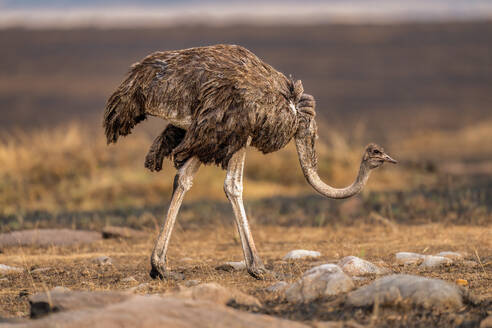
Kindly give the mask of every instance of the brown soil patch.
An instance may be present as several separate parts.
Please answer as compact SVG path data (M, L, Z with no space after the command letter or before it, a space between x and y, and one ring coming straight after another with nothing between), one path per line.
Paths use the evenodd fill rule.
M18 246L61 246L85 243L90 243L101 239L102 237L100 233L92 231L75 230L67 229L33 229L31 230L23 230L0 234L0 250L7 247Z
M254 234L261 255L269 268L285 276L288 282L296 280L305 270L320 263L333 262L347 255L356 255L396 272L407 273L443 279L452 282L462 278L468 282L468 289L476 296L475 305L469 302L457 312L440 312L415 308L348 308L344 303L344 295L303 305L289 304L276 294L268 293L264 289L277 281L273 278L261 281L253 279L245 272L223 272L214 268L227 261L241 260L241 251L239 241L232 227L207 228L202 230L184 230L178 226L171 243L169 255L169 264L171 268L184 274L186 280L181 282L152 280L149 276L149 257L155 234L150 232L148 238L140 241L116 240L103 240L87 245L42 248L34 247L19 247L6 249L0 256L0 263L23 267L28 270L23 273L8 275L0 279L0 315L6 317L28 316L29 310L27 295L50 289L56 286L64 286L74 290L123 290L143 284L137 289L138 293L161 293L175 290L187 280L198 280L202 282L216 282L225 286L231 286L257 297L262 303L263 307L241 308L248 311L264 313L305 322L324 320L346 320L353 319L362 324L376 323L380 326L457 326L463 324L475 327L486 316L492 305L492 244L491 227L444 226L435 224L417 226L397 226L395 230L377 226L363 225L356 227L326 227L320 228L300 227L292 228L265 226L256 226ZM421 269L415 266L402 267L395 263L394 254L399 251L412 251L427 254L433 254L448 250L467 252L467 259L479 263L473 267L461 262L435 269ZM320 259L295 262L287 262L280 260L288 251L299 248L317 250L323 254ZM114 265L97 265L91 260L102 255L111 256ZM373 281L374 276L365 281L357 281L357 286ZM48 268L47 270L30 273L34 268ZM131 276L137 281L124 281Z

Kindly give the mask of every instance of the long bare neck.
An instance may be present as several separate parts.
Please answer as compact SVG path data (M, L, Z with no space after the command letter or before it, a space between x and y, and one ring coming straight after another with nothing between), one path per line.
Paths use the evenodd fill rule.
M305 178L314 189L321 194L327 197L337 199L342 199L350 197L359 193L367 183L371 171L367 165L366 162L362 161L360 167L359 172L354 182L350 186L343 188L334 188L324 183L320 178L318 174L316 165L312 163L313 154L309 153L313 151L313 149L309 149L303 139L296 139L296 145L300 162Z
M341 199L348 198L357 194L363 189L367 182L370 174L370 170L362 163L360 167L358 175L355 180L352 184L344 188L335 188L328 185L323 182L320 178L316 170L313 169L303 170L304 175L313 188L321 194L327 197L337 199Z

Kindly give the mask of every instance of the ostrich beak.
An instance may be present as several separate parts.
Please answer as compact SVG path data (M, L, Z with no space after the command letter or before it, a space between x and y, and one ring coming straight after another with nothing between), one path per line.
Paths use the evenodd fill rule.
M398 161L397 161L385 153L383 155L383 159L386 163L387 162L394 164L398 164Z

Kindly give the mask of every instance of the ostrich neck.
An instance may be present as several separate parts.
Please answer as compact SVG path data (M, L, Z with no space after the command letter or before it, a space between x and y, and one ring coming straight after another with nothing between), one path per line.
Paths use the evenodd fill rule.
M351 185L344 188L334 188L324 183L320 178L318 174L316 165L313 161L314 151L314 147L307 147L305 140L300 139L296 139L296 146L300 162L305 178L314 189L321 194L329 198L342 199L350 197L359 193L366 184L370 174L370 170L364 161L361 162L359 172L355 180Z

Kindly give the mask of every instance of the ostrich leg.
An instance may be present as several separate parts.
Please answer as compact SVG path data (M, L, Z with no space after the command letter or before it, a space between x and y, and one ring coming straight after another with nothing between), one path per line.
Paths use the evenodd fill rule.
M243 186L243 172L246 150L245 147L234 154L230 160L228 166L224 186L224 190L232 205L235 217L236 224L239 232L246 266L249 273L254 277L261 280L267 271L258 255L249 226L244 207L242 198Z
M173 277L166 269L166 255L170 238L175 221L183 199L186 192L191 188L193 178L201 164L197 158L190 158L179 170L175 177L172 198L167 214L167 216L162 226L151 256L151 267L150 276L154 279L158 277L162 279L165 278Z

